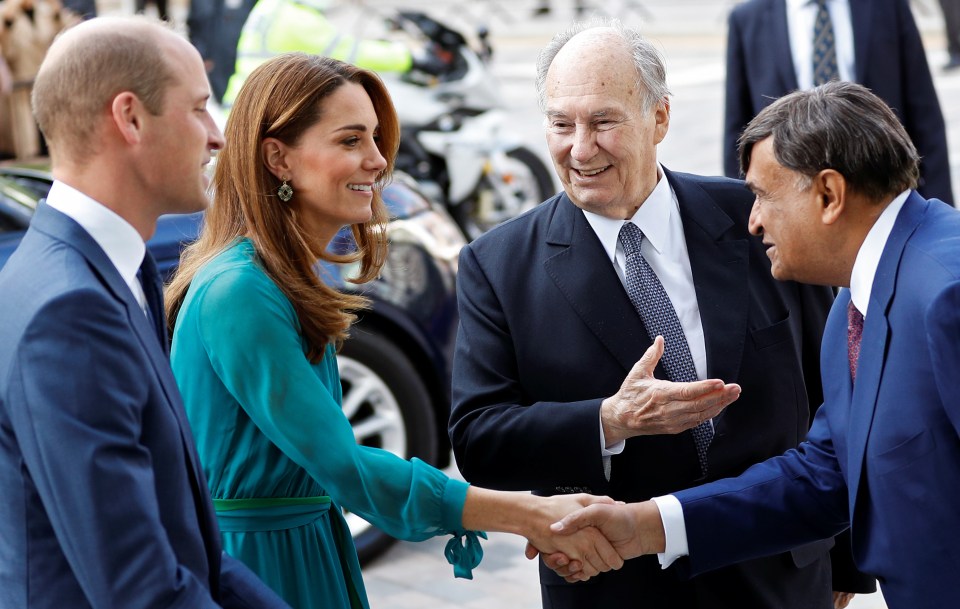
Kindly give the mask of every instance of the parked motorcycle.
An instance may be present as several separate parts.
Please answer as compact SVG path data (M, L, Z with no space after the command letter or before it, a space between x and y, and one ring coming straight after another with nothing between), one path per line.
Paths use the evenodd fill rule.
M399 11L392 19L392 27L420 40L436 60L430 73L416 69L406 74L381 74L392 96L400 118L402 134L396 167L414 177L424 192L444 203L468 239L472 240L490 228L540 203L555 192L552 174L541 159L508 131L505 109L497 83L488 65L493 52L485 29L478 30L479 48L472 47L463 35L421 12Z

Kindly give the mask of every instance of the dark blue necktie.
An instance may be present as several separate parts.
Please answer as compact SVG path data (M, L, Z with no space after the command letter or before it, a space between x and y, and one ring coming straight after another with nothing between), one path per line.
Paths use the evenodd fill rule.
M154 328L160 345L164 352L168 354L168 343L162 293L162 285L154 259L148 250L136 276L140 281L147 303L147 316Z
M813 45L813 85L817 86L839 78L834 31L829 11L826 5L827 0L814 0L818 6L814 24Z
M626 255L625 274L625 287L630 300L640 317L652 341L657 335L664 336L665 348L661 361L669 380L676 382L690 382L698 380L690 349L675 310L661 282L641 253L643 233L633 222L626 222L620 230L619 239ZM708 419L692 429L699 461L703 475L707 474L707 450L713 437L713 427Z

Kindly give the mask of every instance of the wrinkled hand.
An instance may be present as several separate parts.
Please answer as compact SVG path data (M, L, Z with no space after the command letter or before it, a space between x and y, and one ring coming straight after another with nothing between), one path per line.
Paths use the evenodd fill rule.
M740 396L740 387L735 384L725 384L722 380L714 379L691 382L672 382L654 378L653 372L663 353L664 347L663 337L658 336L625 378L619 391L614 395L604 400L601 405L601 417L606 443L611 445L633 436L642 435L676 434L692 428L704 421L714 417Z
M551 526L551 530L558 535L569 535L578 534L588 530L596 530L601 533L624 560L647 554L653 554L664 551L665 537L659 510L653 500L640 503L595 504L573 513ZM586 573L586 569L579 571L576 562L571 557L558 553L547 555L542 553L545 564L568 582L584 581L592 576Z
M857 594L854 593L833 591L833 597L834 609L845 609Z
M552 523L589 505L614 504L613 500L608 497L600 497L584 494L538 497L543 504L543 508L550 517L528 535L528 545L525 553L527 557L532 559L539 554L556 556L558 562L562 562L564 567L571 567L578 575L577 581L584 581L599 573L622 568L623 560L619 553L597 529L586 527L581 530L569 530L558 536L552 529Z

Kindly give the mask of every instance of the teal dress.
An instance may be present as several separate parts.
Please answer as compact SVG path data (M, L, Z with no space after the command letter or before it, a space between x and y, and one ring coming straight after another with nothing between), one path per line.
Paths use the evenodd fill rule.
M296 314L288 298L263 271L251 242L243 238L198 271L186 295L174 332L171 358L217 513L225 551L242 561L296 609L368 608L355 547L337 504L341 504L397 538L418 540L449 533L459 535L467 485L418 460L406 461L386 451L357 445L350 424L341 409L341 388L334 349L330 345L318 365L309 362ZM475 536L468 534L467 553L456 538L448 546L448 557L462 575L478 561Z

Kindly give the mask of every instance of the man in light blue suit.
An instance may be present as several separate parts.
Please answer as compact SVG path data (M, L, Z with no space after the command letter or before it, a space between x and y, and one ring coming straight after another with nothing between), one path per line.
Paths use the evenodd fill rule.
M850 287L841 291L827 321L821 355L824 401L806 441L796 449L754 466L739 476L640 503L579 512L554 527L569 531L591 524L601 528L626 557L660 552L663 564L677 558L694 574L736 561L775 552L851 528L853 557L860 569L877 577L889 609L960 608L960 543L960 329L960 213L939 201L922 199L914 190L918 174L916 150L890 109L861 85L836 82L786 96L761 112L748 126L741 141L741 160L756 198L750 221L751 232L763 235L775 278Z
M21 244L0 273L0 550L0 607L15 609L110 608L275 608L288 607L239 563L222 554L216 521L168 361L161 295L153 261L144 244L162 213L198 211L206 206L204 166L224 141L205 108L209 90L201 60L191 45L161 25L141 19L93 19L65 32L51 46L34 85L34 112L49 145L55 180L46 203L41 204Z

